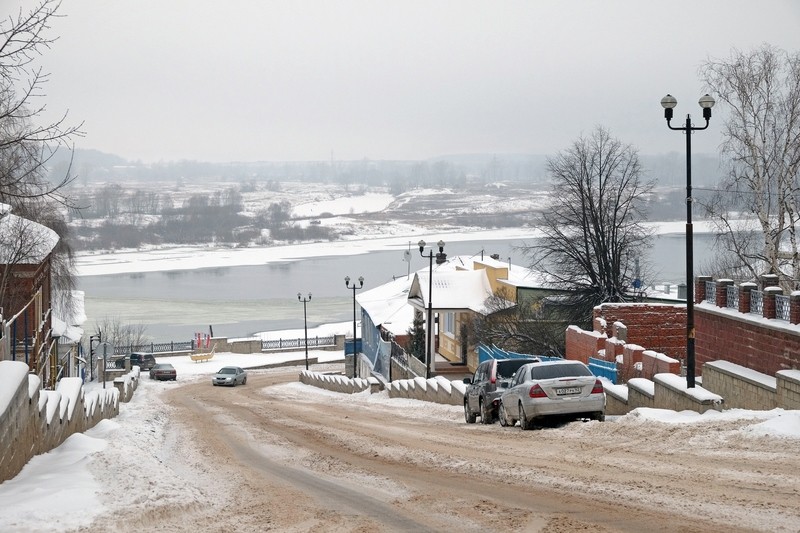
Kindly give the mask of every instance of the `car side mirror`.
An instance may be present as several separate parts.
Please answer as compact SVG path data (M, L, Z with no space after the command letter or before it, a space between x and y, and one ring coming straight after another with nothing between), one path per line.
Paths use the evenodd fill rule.
M463 383L468 385L472 384L472 378L470 377L468 377L463 379Z

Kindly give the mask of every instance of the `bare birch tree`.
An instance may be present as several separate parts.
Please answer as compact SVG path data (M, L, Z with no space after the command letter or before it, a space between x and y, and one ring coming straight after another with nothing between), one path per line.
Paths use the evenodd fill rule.
M727 175L718 192L704 206L721 234L720 244L732 256L726 261L727 271L740 278L753 279L764 273L778 274L784 287L794 289L800 277L797 225L799 219L800 183L798 172L800 168L800 52L787 52L766 44L749 52L734 50L728 59L709 59L700 69L701 77L720 104L728 108L729 115L724 125L721 151L727 168Z
M635 262L650 245L650 232L643 226L645 197L652 190L652 182L645 182L636 149L612 137L606 129L598 127L587 137L581 137L568 149L548 159L547 168L553 184L550 206L540 217L537 227L543 234L542 238L523 249L531 259L531 267L547 274L555 288L565 291L564 304L570 311L572 323L585 324L591 320L591 309L600 303L629 301L634 299L632 284L635 278Z
M15 214L42 224L56 231L60 238L53 257L55 295L68 296L73 285L71 248L69 244L67 226L59 206L73 207L65 189L72 178L70 166L65 169L63 176L53 182L47 166L58 148L70 149L71 139L82 134L79 126L68 125L66 112L59 120L42 122L45 96L43 88L47 76L36 63L36 59L51 46L55 39L50 37L51 24L59 15L60 0L40 0L29 7L20 7L16 13L0 20L0 202L11 205ZM36 237L19 235L21 247Z

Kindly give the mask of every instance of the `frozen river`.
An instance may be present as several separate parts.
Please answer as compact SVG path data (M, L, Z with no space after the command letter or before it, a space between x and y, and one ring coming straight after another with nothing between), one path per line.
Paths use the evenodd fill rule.
M146 325L146 335L158 341L187 340L198 332L208 333L211 326L215 336L242 337L260 331L303 328L303 306L297 299L297 293L312 294L312 300L307 306L309 328L319 324L352 320L352 292L345 287L344 277L365 277L365 291L409 273L409 264L404 259L405 247L364 254L314 257L252 266L237 266L122 274L84 276L79 278L79 289L84 290L87 319L84 329L93 332L96 321L106 317L118 317L121 322ZM651 281L679 283L685 279L685 242L682 234L658 235L649 254L654 274ZM525 241L519 239L449 242L444 251L449 255L480 256L481 252L487 255L495 253L517 265L527 264L525 258L517 248ZM695 234L695 274L710 255L711 237L706 234ZM425 267L427 263L412 244L410 273Z

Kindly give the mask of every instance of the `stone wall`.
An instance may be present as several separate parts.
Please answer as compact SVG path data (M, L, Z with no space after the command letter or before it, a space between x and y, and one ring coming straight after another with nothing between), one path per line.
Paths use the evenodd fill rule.
M55 390L42 390L40 378L28 372L28 364L16 361L0 361L0 374L5 382L13 385L0 393L0 483L17 475L32 457L52 450L74 433L83 432L95 426L100 420L116 416L119 411L120 391L115 387L86 391L80 378L61 378Z
M702 381L703 387L725 398L726 408L737 408L755 410L771 410L777 406L776 378L749 369L728 361L713 361L704 364L702 368Z
M786 370L780 371L776 374L776 388L777 402L778 406L788 410L800 410L800 370Z

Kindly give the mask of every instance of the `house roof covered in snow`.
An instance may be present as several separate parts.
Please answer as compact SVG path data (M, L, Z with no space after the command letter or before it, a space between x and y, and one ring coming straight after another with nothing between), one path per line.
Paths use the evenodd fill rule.
M356 298L358 304L367 312L373 323L396 335L402 335L406 333L413 322L414 308L406 302L413 277L403 277L385 284L358 294Z
M478 312L483 312L485 308L485 301L492 296L491 286L484 270L457 271L453 270L436 270L433 275L431 305L438 310L459 310L468 309ZM424 308L428 307L430 271L418 271L413 279L408 298L410 303Z
M36 264L42 262L58 243L59 238L55 231L40 224L13 214L8 204L0 203L0 264Z

